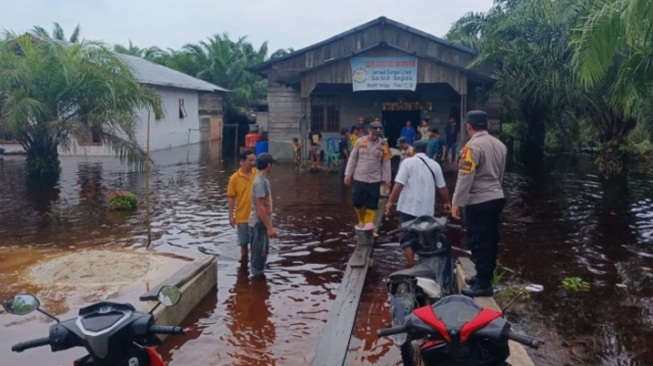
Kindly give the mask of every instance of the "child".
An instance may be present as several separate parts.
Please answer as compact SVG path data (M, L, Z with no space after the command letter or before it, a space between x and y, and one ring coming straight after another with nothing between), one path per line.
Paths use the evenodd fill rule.
M421 136L421 140L426 141L430 139L429 130L429 121L426 117L425 119L423 119L418 131Z
M359 126L355 125L356 126L352 126L350 134L349 147L349 151L351 152L356 143L356 142L359 137L360 132L361 128Z
M293 138L293 149L296 167L299 168L297 169L301 168L301 161L302 145L299 141L298 138Z

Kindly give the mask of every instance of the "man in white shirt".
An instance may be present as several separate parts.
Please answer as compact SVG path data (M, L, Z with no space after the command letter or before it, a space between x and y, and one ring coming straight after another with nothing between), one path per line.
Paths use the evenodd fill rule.
M402 223L424 215L433 216L436 202L436 191L445 203L444 207L448 213L451 208L449 195L440 165L426 155L427 145L426 141L416 141L414 147L415 156L405 159L401 164L395 180L395 184L387 203L385 212L389 214L393 206L397 202L397 209L401 214ZM400 241L406 257L408 267L413 267L415 263L414 250L409 246L414 238L412 233L405 231Z

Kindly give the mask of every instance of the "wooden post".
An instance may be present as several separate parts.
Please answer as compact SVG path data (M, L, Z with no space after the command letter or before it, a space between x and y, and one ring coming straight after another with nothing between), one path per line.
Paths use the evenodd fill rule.
M146 204L146 217L147 239L147 249L149 249L152 241L151 228L150 203L150 139L150 112L148 109L147 137L146 146L146 155L145 170L146 180L145 184Z

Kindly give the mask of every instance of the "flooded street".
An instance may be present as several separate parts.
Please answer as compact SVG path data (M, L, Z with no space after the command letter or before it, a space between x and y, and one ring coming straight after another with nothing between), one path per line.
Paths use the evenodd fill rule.
M153 242L154 252L191 258L203 252L219 255L218 287L188 318L185 325L194 327L193 333L184 337L169 337L160 351L171 366L238 365L309 365L353 246L352 224L355 219L347 191L341 187L337 175L297 173L291 165L275 165L271 179L278 239L272 239L266 282L252 282L241 268L235 230L228 226L226 188L234 163L225 163L198 146L156 153L153 157L158 164L151 177ZM533 354L537 365L653 365L653 304L653 182L650 176L635 173L624 190L617 185L603 186L594 174L590 159L564 157L534 176L516 169L507 175L505 185L508 201L502 231L500 264L516 271L519 281L542 284L545 292L533 296L526 313L518 312L517 327L547 340L547 346ZM103 198L114 189L134 190L143 199L144 176L120 165L114 158L63 158L61 180L56 189L29 190L23 183L22 157L6 157L0 160L0 262L0 298L19 291L34 291L44 304L54 296L15 277L24 264L20 259L50 251L75 251L84 248L121 248L145 252L144 198L136 215L108 213ZM398 352L388 339L376 339L375 330L388 324L387 294L382 280L399 267L396 238L382 236L374 253L375 263L369 275L347 361L348 365L400 365ZM3 342L0 359L40 361L53 359L48 347L10 356L9 345ZM591 284L590 292L569 294L559 287L566 276L579 276ZM22 327L20 319L0 312L0 339ZM21 336L40 337L31 325ZM385 231L394 228L393 218L385 223ZM453 237L454 246L462 246L459 236ZM39 329L47 330L48 320L44 318ZM447 178L451 190L455 181L453 176Z

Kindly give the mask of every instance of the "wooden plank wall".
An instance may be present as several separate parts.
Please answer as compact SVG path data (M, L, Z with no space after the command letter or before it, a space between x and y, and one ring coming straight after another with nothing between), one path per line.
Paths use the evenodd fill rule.
M336 41L276 63L273 68L277 77L281 77L322 64L327 60L349 54L356 51L376 45L382 41L432 57L436 57L444 61L464 68L471 60L473 56L467 53L416 35L396 27L387 24L383 26L378 24L348 35Z
M489 127L489 132L493 134L499 134L501 130L501 115L502 101L501 97L498 93L494 93L489 97L487 101L481 101L474 98L470 104L468 110L473 110L477 109L482 110L488 113Z
M313 71L303 76L301 81L302 87L302 96L308 96L313 90L318 83L352 84L350 59L345 59L333 64ZM418 83L448 83L460 94L467 94L467 79L466 75L458 71L434 63L423 59L419 59L418 64ZM362 53L359 57L397 57L406 56L405 52L389 48L381 49L375 49Z
M290 142L294 137L299 137L298 120L301 114L301 100L299 92L291 88L276 83L270 82L268 86L268 93L267 98L269 111L268 114L268 139L275 141L286 141Z

